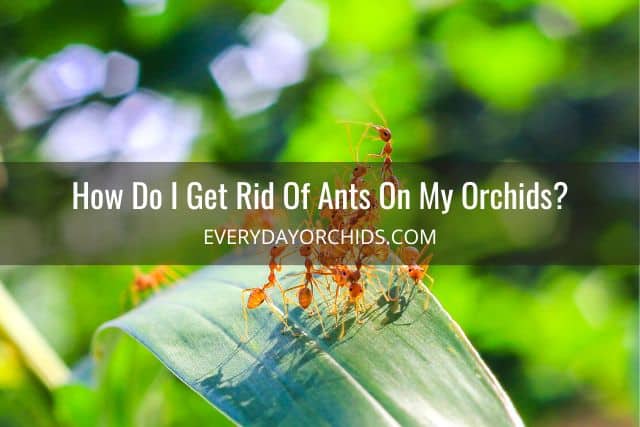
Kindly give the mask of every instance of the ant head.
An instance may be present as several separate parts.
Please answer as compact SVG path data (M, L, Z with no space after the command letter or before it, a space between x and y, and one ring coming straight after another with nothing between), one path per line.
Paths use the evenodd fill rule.
M417 281L421 280L424 276L425 271L420 266L414 265L409 267L407 272L408 272L409 277Z
M350 295L352 299L355 299L359 297L363 294L363 290L362 286L358 283L352 283L349 287L349 289Z
M367 171L368 168L366 166L362 165L356 165L353 170L352 173L354 177L361 177L365 175Z
M382 141L386 142L390 141L392 137L391 132L387 127L381 126L375 126L375 130L377 131L379 136Z
M286 246L282 245L284 246L274 246L270 249L270 253L271 257L275 257L279 256L283 253L286 248Z
M307 257L311 255L312 253L312 246L310 245L304 245L300 247L299 252L302 257Z

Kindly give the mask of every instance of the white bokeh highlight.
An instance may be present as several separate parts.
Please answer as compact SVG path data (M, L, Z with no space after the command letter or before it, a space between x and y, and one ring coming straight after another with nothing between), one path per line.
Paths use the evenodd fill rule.
M305 78L309 60L309 52L324 43L327 33L327 12L324 6L309 0L286 0L271 16L252 14L242 25L241 32L248 41L248 45L234 45L221 52L210 64L209 68L211 75L223 94L228 107L232 114L237 117L246 116L262 111L276 102L282 89L300 82Z
M150 91L138 91L126 97L114 107L98 102L91 103L64 113L48 131L40 148L40 155L48 161L67 162L82 161L177 162L186 160L190 154L192 143L199 134L201 126L201 112L198 107L180 104L168 98Z
M99 51L91 47L83 45L72 45L49 58L39 65L30 77L28 85L35 95L47 109L54 110L77 103L85 97L100 91L103 87L105 76L105 64L104 55Z
M105 75L105 79L102 91L102 95L108 98L121 96L131 92L137 88L139 76L139 64L137 60L125 54L118 52L112 52L106 55Z

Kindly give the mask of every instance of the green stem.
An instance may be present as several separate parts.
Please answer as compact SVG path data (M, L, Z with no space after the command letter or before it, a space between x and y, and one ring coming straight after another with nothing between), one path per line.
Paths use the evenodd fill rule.
M17 304L0 281L0 328L17 347L28 366L49 389L53 389L67 382L70 376L70 371L57 354L31 322Z

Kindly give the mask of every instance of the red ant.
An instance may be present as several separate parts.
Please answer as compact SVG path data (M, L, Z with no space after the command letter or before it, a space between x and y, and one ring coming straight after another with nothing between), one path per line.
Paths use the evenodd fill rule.
M362 141L369 136L369 130L372 129L378 134L373 139L378 139L384 143L383 147L379 154L368 153L368 157L374 157L383 159L382 178L386 181L392 182L396 188L399 188L399 183L392 170L392 163L393 143L391 131L384 116L372 100L370 100L370 106L380 118L384 125L377 124L370 122L344 121L338 121L343 124L358 124L366 126L356 146L354 154L357 161L359 151ZM351 137L350 128L347 127L349 138L350 151L354 152L354 150L351 146Z
M176 281L180 278L179 274L172 268L166 265L160 265L155 267L147 273L142 272L139 267L134 267L134 278L129 287L131 301L134 306L138 305L140 301L140 295L145 292L150 291L157 292L162 285L166 285Z
M401 268L408 278L412 280L414 284L420 287L426 294L426 298L423 307L426 311L429 303L430 290L434 283L434 279L428 274L428 269L432 258L432 254L429 254L420 261L429 245L425 245L420 252L414 246L403 246L398 249L400 258L404 265ZM423 279L426 278L429 283L429 286L425 285Z
M248 316L247 309L254 309L266 302L270 308L288 328L287 319L287 306L283 289L276 277L276 271L279 272L282 268L281 260L286 247L284 246L273 246L270 250L270 259L268 264L269 270L268 278L266 283L260 287L244 289L241 293L244 321L245 319L245 335L248 339ZM267 294L266 290L277 285L283 297L284 315L282 315L273 303L270 296ZM244 296L249 291L249 297L245 305Z
M345 334L345 322L346 312L350 304L353 304L355 313L355 321L361 324L360 313L366 311L367 309L364 299L365 295L365 285L360 283L361 275L361 270L362 264L358 261L356 265L356 269L348 271L346 279L348 286L348 293L345 298L345 302L341 325L341 331L339 337L339 339L343 338ZM336 298L338 294L336 291Z
M366 290L365 283L361 281L362 275L365 274L371 279L375 278L362 270L364 266L363 262L365 258L375 255L377 248L373 245L365 245L360 248L359 253L355 261L355 270L350 270L346 265L339 265L332 269L332 276L336 285L336 289L333 307L333 312L336 317L336 328L338 324L338 301L341 288L348 287L348 292L345 296L343 315L341 325L341 331L339 338L343 337L345 333L345 322L346 312L350 304L353 304L355 313L356 322L361 323L360 313L366 311L365 294ZM385 299L390 300L382 289Z
M331 273L323 270L315 269L311 258L313 254L313 247L310 245L302 245L299 250L299 254L305 259L304 266L305 264L304 280L302 284L294 286L286 290L285 293L288 292L298 290L298 304L305 311L313 302L315 310L315 313L318 317L323 333L326 337L326 332L317 300L314 297L314 291L319 291L326 304L326 299L320 288L318 283L314 277L314 274L331 274ZM314 315L313 311L310 315Z

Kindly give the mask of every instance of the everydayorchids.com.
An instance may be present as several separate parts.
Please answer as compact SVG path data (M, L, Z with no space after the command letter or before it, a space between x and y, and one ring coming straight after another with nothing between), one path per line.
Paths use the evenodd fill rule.
M213 228L206 228L203 234L203 242L205 246L220 245L338 245L347 244L351 245L386 244L390 242L394 244L423 245L436 245L437 233L435 229L394 229L388 230L382 229L333 229L329 230L304 228L300 229L282 229L278 230L262 229L227 228L223 229Z

